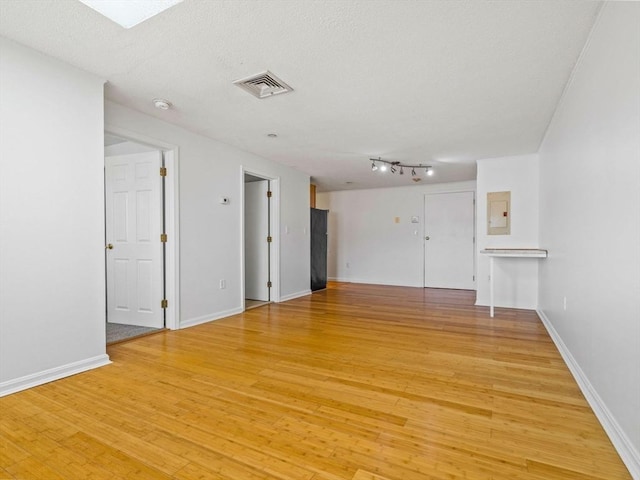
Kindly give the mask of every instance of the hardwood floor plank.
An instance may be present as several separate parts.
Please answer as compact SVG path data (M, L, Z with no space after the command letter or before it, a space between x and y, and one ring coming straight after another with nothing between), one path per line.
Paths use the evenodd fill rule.
M630 477L534 311L498 309L496 318L489 318L487 307L476 307L474 292L385 286L329 283L327 290L280 304L271 304L234 316L179 331L171 331L107 347L113 364L0 399L0 478L18 479L291 480L551 480L555 479L622 480Z

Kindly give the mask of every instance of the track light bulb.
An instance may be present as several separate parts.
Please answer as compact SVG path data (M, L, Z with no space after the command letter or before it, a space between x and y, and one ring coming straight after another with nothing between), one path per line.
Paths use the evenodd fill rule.
M416 175L416 173L415 168L412 168L411 173L411 175L415 177Z
M434 172L432 168L430 167L429 166L426 170L426 175L429 176L433 176Z
M380 166L380 171L385 172L387 170L387 166L384 164Z
M378 170L378 166L374 163L376 162L372 162L372 171L376 171Z
M392 174L393 173L396 173L396 169L395 166L392 165L390 170Z
M400 167L400 171L399 174L402 175L404 174L403 167Z

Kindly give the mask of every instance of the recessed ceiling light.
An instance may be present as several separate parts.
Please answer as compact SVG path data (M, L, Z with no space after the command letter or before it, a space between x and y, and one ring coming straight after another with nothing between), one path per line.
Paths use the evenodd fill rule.
M155 107L162 110L166 110L170 109L172 105L169 101L162 99L157 98L153 100L153 103Z
M184 0L78 0L81 2L123 27L128 29L154 16L183 1Z

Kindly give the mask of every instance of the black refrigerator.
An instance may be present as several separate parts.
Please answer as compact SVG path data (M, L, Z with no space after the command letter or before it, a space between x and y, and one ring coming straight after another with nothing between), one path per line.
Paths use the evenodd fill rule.
M311 272L310 289L314 291L326 288L327 278L327 237L328 215L328 210L323 210L311 208L310 224Z

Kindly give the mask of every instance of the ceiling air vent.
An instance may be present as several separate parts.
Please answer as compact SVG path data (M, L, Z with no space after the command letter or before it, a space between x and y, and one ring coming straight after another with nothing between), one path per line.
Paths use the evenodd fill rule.
M260 99L266 98L277 95L293 91L291 87L270 72L266 71L259 74L235 81L233 83Z

